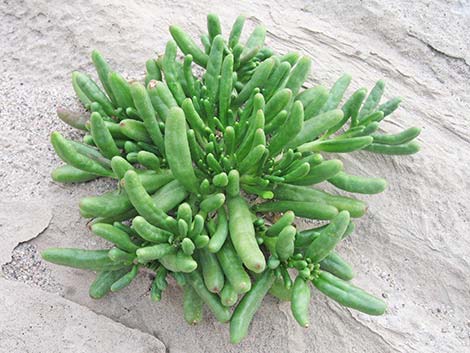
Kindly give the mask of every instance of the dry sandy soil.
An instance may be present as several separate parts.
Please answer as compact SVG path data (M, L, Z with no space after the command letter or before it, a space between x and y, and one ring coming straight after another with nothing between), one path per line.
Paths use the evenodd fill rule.
M0 120L3 132L0 137L0 267L0 352L10 352L178 352L470 352L470 279L469 274L470 232L470 113L470 4L468 0L399 1L233 1L215 4L208 0L188 1L119 1L115 0L39 1L2 0L0 4ZM69 136L77 135L55 117L56 105L77 106L70 83L70 73L76 69L92 72L89 55L93 48L100 50L115 68L130 78L142 78L144 61L160 52L169 38L168 24L176 23L195 34L205 29L205 16L208 11L219 13L226 32L238 13L248 14L248 29L262 21L268 28L268 44L278 51L296 50L311 56L314 62L310 82L330 85L344 71L355 76L351 90L361 86L371 87L376 79L386 79L388 97L399 95L405 99L402 108L384 126L385 132L394 132L404 127L418 126L423 128L420 153L410 157L385 157L362 153L340 156L351 173L386 177L391 185L383 195L368 198L369 214L359 221L356 234L341 245L340 252L352 263L358 274L354 282L388 301L390 310L383 317L369 317L341 307L315 293L311 306L311 327L306 330L298 327L291 316L288 305L268 297L254 320L249 337L238 347L228 345L228 328L216 322L208 315L198 327L190 327L182 320L181 291L173 283L161 303L151 303L148 297L150 279L145 274L123 291L100 301L92 301L86 293L94 274L52 265L41 261L38 252L49 246L99 247L102 243L88 232L78 213L78 201L83 196L105 191L109 186L104 180L75 186L64 186L52 182L48 174L59 162L48 141L49 132L57 129Z

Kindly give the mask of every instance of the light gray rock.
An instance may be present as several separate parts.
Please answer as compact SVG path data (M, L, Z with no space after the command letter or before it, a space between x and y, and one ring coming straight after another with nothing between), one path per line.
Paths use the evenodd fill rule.
M27 201L15 201L9 202L4 200L0 205L0 244L3 244L0 248L0 265L7 263L11 260L12 251L18 243L27 241L36 237L47 228L51 220L52 216L51 208L46 204L37 200L32 199Z
M124 324L158 336L174 352L428 352L467 352L470 346L470 267L469 262L470 240L470 181L468 168L470 164L470 76L468 31L470 20L468 1L438 0L430 2L388 1L286 1L214 2L206 0L124 2L119 0L66 2L52 1L5 1L0 4L1 69L0 92L0 119L3 131L0 141L0 200L27 200L39 197L52 206L53 218L47 230L31 243L40 250L52 246L99 248L107 244L90 234L78 213L79 197L106 191L113 183L101 181L65 186L50 182L49 171L60 163L47 140L50 131L57 130L75 138L80 137L55 117L54 109L59 104L77 108L70 83L70 73L76 69L91 73L95 77L89 57L92 48L100 50L113 66L130 78L142 77L145 60L161 52L170 36L167 30L169 24L179 24L196 39L205 28L205 15L210 11L220 14L225 34L238 13L248 14L247 32L262 21L268 29L267 42L277 51L295 50L314 58L309 85L321 83L329 87L342 72L350 72L354 79L348 93L362 86L371 88L375 80L383 78L387 84L385 97L403 96L403 106L384 123L383 131L392 133L409 126L422 126L421 153L410 157L391 157L360 153L338 156L351 174L387 177L389 189L380 196L360 197L369 202L369 213L357 223L357 232L339 247L339 251L354 267L358 275L354 283L377 295L385 296L390 308L384 317L370 317L342 308L315 292L311 307L311 328L304 330L295 325L287 305L268 297L254 321L249 337L238 347L229 346L227 326L216 323L209 314L198 327L187 327L182 318L180 290L172 284L161 303L151 303L148 298L149 279L144 275L123 291L97 302L87 298L88 287L93 279L92 273L47 264L62 287L61 295Z
M57 295L45 292L22 283L0 279L0 353L61 353L65 352L102 353L117 352L154 353L165 352L165 347L158 339L148 334L134 329L130 329L121 324L93 312L87 308L72 302Z

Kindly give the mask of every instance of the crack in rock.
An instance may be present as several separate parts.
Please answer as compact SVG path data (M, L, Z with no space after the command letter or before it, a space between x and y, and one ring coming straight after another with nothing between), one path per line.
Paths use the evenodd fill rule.
M8 263L12 260L12 251L18 244L32 239L38 236L48 228L52 218L52 212L50 207L43 202L37 201L8 201L0 205L0 241L3 245L0 248L0 265Z
M50 268L43 261L35 245L26 242L18 245L12 252L12 260L2 266L0 271L6 279L23 282L37 286L44 290L49 292L58 293L63 291L63 287L54 277Z
M438 54L439 55L444 56L450 59L456 60L461 62L465 65L470 68L470 64L467 62L465 58L447 53L444 51L437 48L425 40L421 38L417 35L411 32L407 32L408 36L409 36L416 39L425 45L433 52Z

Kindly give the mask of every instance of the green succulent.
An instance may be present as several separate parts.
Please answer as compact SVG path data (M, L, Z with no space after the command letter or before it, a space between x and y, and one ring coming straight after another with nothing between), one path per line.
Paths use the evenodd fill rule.
M167 276L173 276L184 291L184 316L192 325L202 320L202 308L205 304L220 322L230 322L231 341L238 344L247 334L250 322L268 292L282 300L290 300L293 316L305 328L309 323L310 284L342 305L373 315L384 314L386 304L349 283L355 274L349 264L334 251L336 245L355 230L351 219L363 216L367 205L358 199L325 192L316 185L325 182L350 193L373 194L382 192L387 186L385 179L347 174L340 159L327 159L329 153L347 153L360 150L373 153L404 155L420 150L415 140L421 129L411 128L394 135L377 134L380 122L399 107L399 97L381 103L385 83L379 80L369 93L364 87L343 98L352 78L344 74L329 90L323 86L305 87L311 64L311 58L294 53L279 55L265 45L265 27L257 26L244 45L239 41L245 19L238 16L227 40L222 36L219 18L211 13L208 17L208 34L201 35L202 49L178 26L170 26L171 37L162 56L146 61L145 83L131 83L112 69L98 52L91 53L102 88L88 75L74 71L72 77L73 88L90 115L59 109L58 116L68 124L86 132L82 142L71 141L54 131L51 136L52 146L65 164L52 171L53 180L64 183L83 182L100 177L116 179L116 189L97 196L84 197L80 202L80 215L90 219L91 231L114 245L105 250L47 249L42 254L44 259L57 264L96 271L98 275L90 288L90 295L97 299L130 285L142 266L156 272L150 291L152 300L159 300L168 285ZM315 228L299 231L294 224L295 216L324 222ZM198 65L204 74L194 75L193 65ZM178 47L184 55L178 57Z

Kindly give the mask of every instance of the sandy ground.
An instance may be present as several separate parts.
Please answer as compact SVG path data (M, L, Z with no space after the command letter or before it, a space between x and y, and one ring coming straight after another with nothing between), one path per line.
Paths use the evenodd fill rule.
M179 352L468 352L470 348L469 214L470 118L470 3L466 0L405 1L263 1L214 3L206 0L138 1L23 1L3 0L0 4L0 120L3 132L0 136L0 267L0 352L46 352L55 351ZM253 323L249 338L236 348L228 344L228 329L208 316L198 327L189 327L182 318L181 291L173 284L160 304L151 303L148 297L150 279L145 274L123 291L100 301L92 301L86 293L94 274L41 262L38 251L50 246L99 247L102 243L88 232L78 213L78 202L81 197L105 191L111 186L102 180L77 186L63 186L52 182L48 174L59 162L48 141L50 131L58 130L70 136L76 134L57 119L54 112L57 105L77 107L70 83L70 73L75 69L91 72L89 54L93 48L99 49L116 69L133 78L142 77L145 60L161 51L169 37L168 24L176 23L195 34L205 28L205 15L209 10L218 13L223 21L225 33L239 12L250 16L247 27L263 22L268 27L268 43L278 51L296 50L312 56L314 62L310 83L331 84L344 71L355 76L351 90L361 86L371 87L376 79L383 78L387 81L387 97L402 95L404 102L392 121L384 123L384 131L394 132L404 127L419 126L424 130L419 138L423 151L412 157L385 157L362 153L340 156L351 173L386 177L391 185L383 195L368 198L369 214L359 221L357 233L341 245L340 252L351 262L358 274L354 282L388 301L389 309L385 316L372 318L341 307L315 293L311 306L311 328L300 329L291 317L288 305L268 297Z

